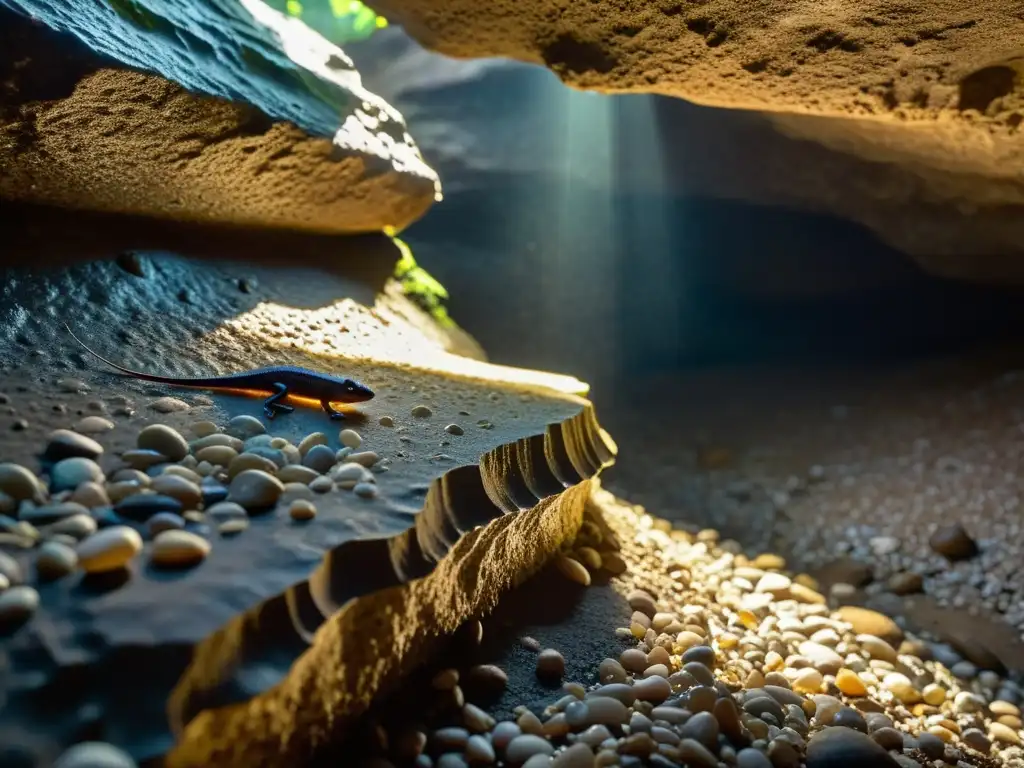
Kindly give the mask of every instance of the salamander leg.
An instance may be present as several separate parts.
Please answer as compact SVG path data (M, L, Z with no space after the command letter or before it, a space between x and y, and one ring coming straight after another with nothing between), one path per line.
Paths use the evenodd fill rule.
M278 412L289 413L294 412L294 407L285 404L281 402L288 394L287 386L280 383L274 383L275 393L265 400L264 405L264 411L267 419L274 419Z
M332 408L329 400L325 399L320 401L323 409L328 415L331 420L344 420L345 418L344 414Z

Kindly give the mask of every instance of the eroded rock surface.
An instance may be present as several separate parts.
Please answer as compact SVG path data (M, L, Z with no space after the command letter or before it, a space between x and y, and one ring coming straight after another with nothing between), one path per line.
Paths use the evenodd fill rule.
M861 221L938 273L959 277L1021 281L1021 270L1008 257L1021 255L1024 202L1024 50L1024 18L1014 0L995 0L968 8L954 2L917 2L895 12L889 5L868 0L837 5L788 2L767 8L725 0L691 6L668 0L658 3L550 2L540 0L524 3L418 0L378 0L374 9L397 21L422 44L448 55L479 58L503 56L548 66L570 85L603 91L665 94L708 106L755 110L764 114L717 115L690 109L686 119L714 123L709 154L695 161L702 180L695 183L716 196L795 204ZM679 141L686 147L686 131L659 139L667 146Z
M440 194L437 176L423 161L399 113L362 86L358 73L342 50L258 2L94 4L12 0L0 5L0 40L5 53L0 68L0 197L70 207L188 220L344 233L377 231L389 225L400 229L421 216Z

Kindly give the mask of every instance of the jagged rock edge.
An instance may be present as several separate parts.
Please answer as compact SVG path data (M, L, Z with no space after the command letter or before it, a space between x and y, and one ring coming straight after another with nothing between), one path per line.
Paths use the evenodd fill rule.
M498 447L483 455L479 463L453 469L431 483L421 512L405 532L389 537L346 542L328 553L310 579L240 615L200 644L170 699L168 713L179 744L167 755L167 768L204 765L277 766L302 764L337 744L346 727L381 693L387 691L435 650L442 639L470 617L491 611L500 595L532 575L579 530L592 479L613 462L617 450L611 437L600 427L592 404L582 400L581 412L536 434ZM297 658L286 676L274 687L239 702L234 674L291 650ZM417 607L429 609L429 622L407 622ZM449 601L447 616L436 598L421 599L431 593ZM224 699L226 687L236 696L232 702ZM450 581L464 588L445 588Z

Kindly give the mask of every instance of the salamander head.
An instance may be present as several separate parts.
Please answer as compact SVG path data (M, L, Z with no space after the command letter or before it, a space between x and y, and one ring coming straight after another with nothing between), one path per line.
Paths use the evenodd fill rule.
M355 403L368 401L374 397L374 392L364 385L350 378L341 378L337 380L337 385L331 395L330 399L332 402L345 403Z

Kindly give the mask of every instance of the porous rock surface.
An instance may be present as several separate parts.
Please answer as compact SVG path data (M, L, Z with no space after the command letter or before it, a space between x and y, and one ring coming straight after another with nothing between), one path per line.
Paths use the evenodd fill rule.
M0 41L5 52L0 78L0 198L184 220L345 233L377 231L391 225L399 230L422 215L440 194L439 179L421 157L398 112L362 86L358 72L340 49L261 3L214 2L54 3L11 0L0 4Z
M992 0L967 6L950 0L922 0L899 6L873 0L822 5L813 1L753 5L726 0L690 5L675 0L616 2L569 1L379 0L370 4L426 46L449 56L482 58L500 56L546 65L572 86L603 91L665 94L708 106L755 110L764 114L715 119L734 142L735 167L744 173L729 184L732 162L723 161L719 179L708 179L713 190L729 189L743 199L794 202L861 221L935 270L956 277L1021 280L1020 270L1006 257L1021 254L1024 201L1024 14L1016 0ZM752 142L756 135L782 133L767 147ZM749 172L755 179L752 193L740 192Z

